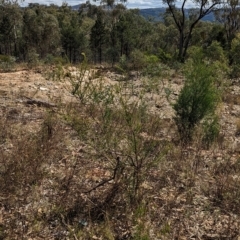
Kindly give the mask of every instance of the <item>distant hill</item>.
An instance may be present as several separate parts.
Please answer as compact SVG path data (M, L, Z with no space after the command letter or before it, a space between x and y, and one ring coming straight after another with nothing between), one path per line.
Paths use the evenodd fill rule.
M166 10L167 9L163 7L161 8L153 8L143 9L139 9L141 15L147 19L153 19L155 21L161 21L161 16ZM215 18L213 13L210 13L201 20L205 21L209 21L211 22L215 21ZM74 10L78 10L81 5L79 4L80 5L76 5L72 6L73 11ZM186 9L186 13L188 13L188 9Z
M162 17L161 19L161 15L165 13L166 9L167 8L163 8L164 7L160 8L152 8L144 9L140 9L140 14L147 19L153 19L155 21L161 21Z
M162 8L164 7L160 8L152 8L144 9L140 9L140 14L146 18L148 19L151 18L155 21L161 21L161 16L166 10L166 8ZM213 13L211 13L209 14L202 19L204 21L208 21L212 22L215 21L215 18ZM188 15L188 9L185 10Z
M71 10L79 10L79 9L81 5L82 4L78 4L78 5L69 6L73 9Z

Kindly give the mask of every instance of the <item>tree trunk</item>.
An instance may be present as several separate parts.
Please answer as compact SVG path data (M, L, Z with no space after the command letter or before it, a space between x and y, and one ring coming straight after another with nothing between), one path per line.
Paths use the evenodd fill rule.
M184 36L183 29L181 29L179 39L179 49L178 58L180 62L184 62L184 56L185 58L184 53Z

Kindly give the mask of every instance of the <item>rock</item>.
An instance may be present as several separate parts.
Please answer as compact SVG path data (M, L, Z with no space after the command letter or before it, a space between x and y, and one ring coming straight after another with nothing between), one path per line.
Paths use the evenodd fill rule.
M50 89L43 87L38 88L42 91L48 91Z

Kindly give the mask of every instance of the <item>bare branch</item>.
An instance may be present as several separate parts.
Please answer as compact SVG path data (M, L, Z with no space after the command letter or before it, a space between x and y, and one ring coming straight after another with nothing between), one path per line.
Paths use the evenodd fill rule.
M83 192L85 193L89 193L106 184L107 183L108 183L116 178L117 173L121 167L120 166L120 157L117 157L116 160L117 162L113 172L113 176L108 179L104 180L97 185L91 189L87 191Z

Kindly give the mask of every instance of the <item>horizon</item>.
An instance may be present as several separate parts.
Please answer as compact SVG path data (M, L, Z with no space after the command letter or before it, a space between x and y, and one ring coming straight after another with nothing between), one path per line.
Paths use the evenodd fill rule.
M161 3L163 2L158 0L146 1L128 0L127 3L123 4L125 5L127 9L132 9L136 8L141 9L158 8L167 7L167 5ZM86 3L86 0L69 0L65 1L61 0L26 0L19 5L26 7L31 3L37 3L47 5L54 4L60 6L64 3L66 3L70 6L73 6L81 4ZM188 4L186 8L190 8L195 6L192 4ZM92 4L99 5L94 2L95 1L90 0L90 3Z

